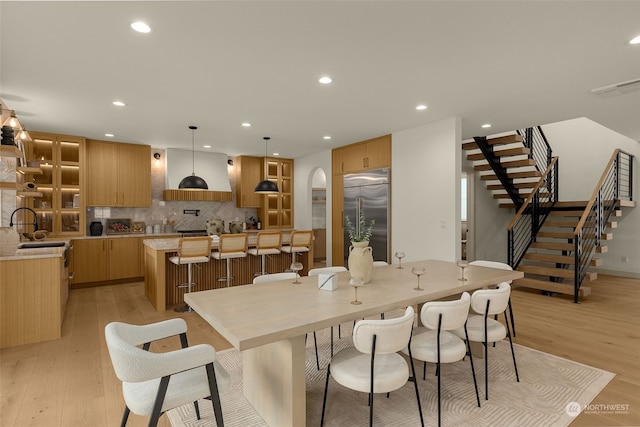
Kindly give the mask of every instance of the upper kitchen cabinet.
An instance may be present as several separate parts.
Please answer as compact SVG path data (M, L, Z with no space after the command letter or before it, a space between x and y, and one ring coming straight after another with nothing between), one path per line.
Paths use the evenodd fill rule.
M147 207L151 206L151 148L147 145L127 144L95 140L87 140L87 171L88 169L86 190L87 198L87 206Z
M236 173L236 203L237 207L260 207L262 203L262 195L254 191L256 186L263 178L263 163L264 159L260 157L246 156L238 156L235 161Z
M26 156L31 165L37 165L38 173L28 173L27 178L37 186L37 192L43 196L35 198L28 197L25 205L34 209L37 214L38 229L49 231L51 237L78 236L84 234L84 173L85 139L81 137L35 132L30 132L32 139L26 146Z
M391 167L391 135L386 135L380 137L337 148L332 151L332 171L333 175L339 175L375 169Z
M258 210L258 214L262 223L263 228L267 229L278 228L293 228L293 169L294 163L292 159L284 159L268 157L264 159L264 166L267 172L267 179L276 183L280 193L262 195L262 202L261 206Z

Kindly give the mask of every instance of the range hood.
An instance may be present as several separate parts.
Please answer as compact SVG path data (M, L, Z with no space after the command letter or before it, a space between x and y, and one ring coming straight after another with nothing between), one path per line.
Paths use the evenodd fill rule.
M222 153L201 152L197 151L194 159L192 151L167 148L165 152L165 185L164 200L193 200L228 201L232 200L232 195L227 168L227 155ZM178 188L180 181L185 177L191 175L194 170L196 175L202 178L207 182L208 190L182 190Z

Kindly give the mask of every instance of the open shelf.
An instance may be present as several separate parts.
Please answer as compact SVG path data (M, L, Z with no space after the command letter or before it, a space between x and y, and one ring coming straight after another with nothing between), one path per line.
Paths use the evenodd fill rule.
M17 166L16 171L25 174L43 174L43 172L41 168L37 167L18 167Z

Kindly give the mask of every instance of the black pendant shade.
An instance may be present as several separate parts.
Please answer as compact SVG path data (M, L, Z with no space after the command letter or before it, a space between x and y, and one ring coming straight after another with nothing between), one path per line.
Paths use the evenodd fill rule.
M200 177L195 175L191 175L184 178L180 181L179 185L179 189L196 190L202 189L203 190L207 190L208 186L205 180Z
M208 186L205 180L200 177L195 175L195 159L194 138L194 134L196 129L197 131L197 126L189 126L192 132L192 175L187 177L183 178L179 184L179 189L190 190L208 190Z
M255 192L260 193L278 193L279 191L277 184L271 181L267 180L264 180L259 182L255 188Z
M267 194L278 193L279 191L277 184L267 179L266 178L268 174L266 168L265 164L265 179L259 182L256 186L254 190L257 193ZM265 161L266 161L268 150L268 142L270 139L270 137L262 137L265 141Z

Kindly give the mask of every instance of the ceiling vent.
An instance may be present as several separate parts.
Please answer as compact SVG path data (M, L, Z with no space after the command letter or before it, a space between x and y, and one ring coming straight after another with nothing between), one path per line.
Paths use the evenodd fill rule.
M636 90L640 90L640 79L635 79L628 81L614 84L598 88L592 89L591 92L599 96L604 97L609 97L616 96L631 92Z

